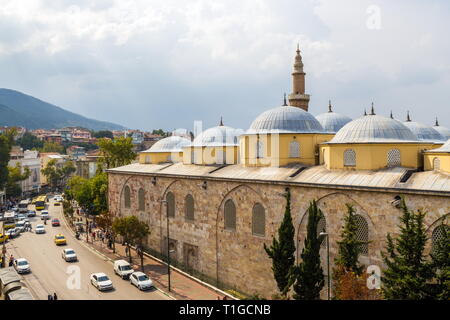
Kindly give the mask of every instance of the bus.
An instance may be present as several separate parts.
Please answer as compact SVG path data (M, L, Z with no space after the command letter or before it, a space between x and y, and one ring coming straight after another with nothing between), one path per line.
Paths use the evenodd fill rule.
M29 201L27 200L21 200L18 206L19 212L20 213L24 213L28 212L28 205Z
M47 196L43 195L38 197L37 198L35 202L35 209L38 210L44 210L45 208L45 203L47 199Z
M4 213L4 229L6 230L11 228L15 228L15 212L13 211L8 211Z

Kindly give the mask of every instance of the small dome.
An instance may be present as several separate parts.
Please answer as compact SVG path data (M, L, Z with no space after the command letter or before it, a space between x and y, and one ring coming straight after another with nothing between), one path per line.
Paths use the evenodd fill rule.
M348 123L336 133L335 137L329 143L375 143L406 142L417 142L418 140L416 136L401 122L397 120L373 114L371 114L354 120Z
M442 126L439 125L431 127L434 129L442 135L446 140L450 139L450 129L447 128L443 126Z
M178 136L169 136L158 141L150 148L142 152L146 153L150 153L149 152L153 153L160 152L183 152L182 148L187 146L190 145L191 141L185 138Z
M210 147L221 146L239 146L239 141L238 137L243 134L243 129L237 129L226 126L221 125L219 126L213 127L206 130L199 134L194 140L191 145L195 147L201 146L202 147L206 146Z
M439 148L435 149L428 150L427 152L435 152L450 153L450 138L444 145Z
M351 118L341 114L332 111L330 112L324 113L317 116L316 117L316 118L322 126L324 130L331 133L335 133L341 129L345 124L346 124L353 120Z
M429 126L413 121L407 121L403 123L417 136L417 137L420 141L439 142L445 141L446 139L437 131L433 128Z
M249 134L285 133L325 133L325 132L318 120L311 114L297 107L287 106L281 106L264 112L255 119L246 133Z

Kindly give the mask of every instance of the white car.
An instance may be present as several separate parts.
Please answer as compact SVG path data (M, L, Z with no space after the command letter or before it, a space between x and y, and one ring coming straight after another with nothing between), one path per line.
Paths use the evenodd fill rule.
M16 228L20 231L18 232L23 232L25 231L25 227L26 223L23 219L22 221L20 221L16 223Z
M73 261L77 261L77 256L74 250L70 248L67 248L62 250L62 257L66 262Z
M47 210L43 210L42 212L41 210L41 214L40 217L41 215L41 220L46 220L50 219L50 218L49 214Z
M46 233L45 228L43 224L38 224L35 229L35 233L37 234L41 234Z
M92 285L101 291L107 290L111 290L113 289L113 285L111 280L110 280L106 274L102 273L95 273L90 275L90 280Z
M30 266L28 262L25 258L21 258L14 260L14 267L19 274L31 272Z
M131 274L130 279L130 283L135 286L140 290L147 290L153 287L153 284L151 279L145 274L142 272L138 271Z

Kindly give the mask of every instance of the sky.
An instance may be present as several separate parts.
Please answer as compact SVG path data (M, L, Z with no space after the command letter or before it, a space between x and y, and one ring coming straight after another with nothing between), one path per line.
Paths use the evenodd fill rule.
M0 0L0 87L17 90L91 118L113 122L132 128L144 130L186 128L192 130L195 121L203 121L203 127L217 126L222 116L225 125L246 129L259 114L282 104L283 94L291 91L291 74L297 42L301 48L306 75L306 90L311 96L309 111L315 115L326 112L330 98L335 111L357 119L374 101L375 113L388 116L392 109L395 118L404 120L409 109L412 119L432 126L436 115L442 125L450 127L450 1L382 0L377 1L355 0L192 0L188 1L170 0Z

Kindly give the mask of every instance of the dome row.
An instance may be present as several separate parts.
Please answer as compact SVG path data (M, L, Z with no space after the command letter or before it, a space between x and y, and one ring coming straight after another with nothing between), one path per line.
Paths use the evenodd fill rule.
M259 115L251 124L249 129L245 132L243 130L221 125L207 129L197 136L192 142L185 138L177 136L171 136L155 143L147 152L179 152L184 147L191 146L198 147L237 146L239 142L239 136L243 134L272 134L295 133L337 133L329 143L365 143L414 142L420 141L433 142L443 142L450 139L450 130L437 124L431 127L412 121L402 122L391 118L373 114L367 115L354 120L348 117L332 111L330 106L329 111L316 117L300 108L289 106L281 106L266 111Z

